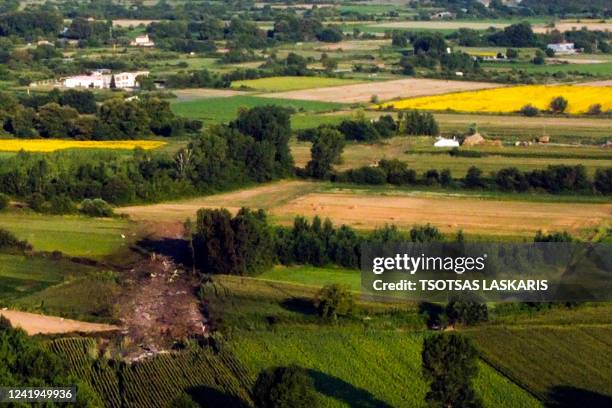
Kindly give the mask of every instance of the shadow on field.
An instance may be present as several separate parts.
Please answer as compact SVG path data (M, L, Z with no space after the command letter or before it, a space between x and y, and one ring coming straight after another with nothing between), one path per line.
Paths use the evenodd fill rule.
M582 407L595 408L612 407L612 396L602 394L588 390L566 386L557 386L551 388L547 396L548 401L545 405L546 408L569 408Z
M288 298L282 301L280 305L286 310L307 315L312 315L316 314L316 309L310 299L295 297L291 297L293 298Z
M175 263L184 265L185 266L191 266L192 261L190 248L188 240L170 238L156 239L146 238L137 242L137 245L150 252L153 252L170 257Z
M197 386L188 389L187 392L196 403L202 407L247 408L250 406L245 401L238 397L224 393L214 388L203 386Z
M383 401L378 399L368 391L362 388L358 388L347 382L341 379L316 370L308 370L309 375L313 378L316 390L324 395L344 402L352 408L392 408L392 406Z

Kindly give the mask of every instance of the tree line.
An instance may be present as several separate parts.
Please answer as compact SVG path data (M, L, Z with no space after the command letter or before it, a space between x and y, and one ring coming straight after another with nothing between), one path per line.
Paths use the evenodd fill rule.
M205 133L194 137L186 147L172 155L151 153L137 148L131 157L125 157L113 152L59 152L48 154L22 152L0 161L0 193L32 202L63 200L80 201L87 198L100 198L111 204L125 204L137 201L149 202L189 195L210 193L238 187L251 183L268 181L293 175L294 166L288 143L291 132L288 109L274 106L266 106L242 111L233 122L208 129ZM118 130L120 134L134 128L130 116L118 116L118 124L127 123ZM118 111L109 108L107 113L112 119ZM140 102L125 102L132 105Z
M266 213L262 210L253 211L244 207L234 217L225 209L202 209L198 211L195 222L189 225L195 266L203 273L217 273L254 276L267 270L276 263L288 265L303 264L322 266L331 264L354 269L359 268L361 245L365 243L379 245L395 242L440 242L445 238L436 227L430 225L416 226L407 231L401 231L394 226L388 225L368 233L360 233L345 225L337 227L328 219L322 220L316 215L311 222L298 215L290 227L272 226L268 221Z
M71 138L81 140L137 139L154 134L160 136L174 136L186 132L191 133L199 131L203 125L200 121L187 119L176 116L170 109L169 101L144 95L136 99L109 98L98 106L94 94L90 91L73 90L61 91L56 89L48 93L27 95L16 98L6 93L0 94L0 132L6 132L17 138Z

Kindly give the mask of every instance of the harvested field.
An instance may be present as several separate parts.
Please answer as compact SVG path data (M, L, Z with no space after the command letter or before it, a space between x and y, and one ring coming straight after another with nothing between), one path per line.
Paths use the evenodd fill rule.
M120 208L117 212L129 215L136 220L154 221L159 224L181 220L194 216L198 209L224 207L234 212L243 206L266 209L275 221L282 224L291 223L296 215L328 217L338 224L347 224L360 229L370 229L389 224L404 228L417 224L431 223L446 232L454 232L462 228L466 233L507 236L532 236L537 230L554 231L566 230L572 233L579 233L588 228L593 228L612 219L612 204L556 203L492 199L466 194L457 194L406 192L390 189L338 189L327 183L313 183L302 181L281 181L254 188L179 202Z
M594 21L562 21L555 23L555 27L534 26L532 30L536 33L547 33L553 30L557 30L561 32L577 30L581 30L584 26L587 30L594 31L612 31L612 22L607 22L603 23Z
M113 26L122 27L138 26L142 24L146 26L154 22L158 22L161 20L139 19L116 19L112 21L113 25Z
M98 332L119 330L118 326L77 321L54 316L47 316L39 314L8 310L1 310L0 314L9 320L13 326L23 328L29 335L42 334L51 334L77 332Z
M173 90L172 92L176 95L179 101L188 101L196 99L219 97L229 97L239 95L244 93L236 90L222 89L198 88L187 89Z
M374 40L348 41L341 41L341 42L324 45L318 48L319 50L324 51L354 51L377 50L381 47L391 45L391 41L388 39Z
M421 96L434 95L465 91L500 87L499 84L480 82L452 81L428 79L403 79L397 80L321 88L261 95L265 97L346 103L368 103L373 95L377 95L380 100L389 100L397 98L407 98Z
M476 30L485 30L491 27L498 28L503 28L510 25L510 23L464 21L457 20L455 21L408 21L386 22L373 25L370 27L375 27L395 29L426 29L439 30L450 29L454 30L462 28L466 28Z
M150 205L126 207L117 209L118 213L129 215L132 219L141 221L145 220L158 221L183 221L189 217L194 217L199 208L214 208L223 207L233 212L237 212L243 206L258 208L270 209L275 206L284 204L303 194L317 189L317 184L301 181L282 181L267 184L252 188L181 201Z
M328 217L339 224L347 224L358 228L369 229L393 223L399 227L409 227L415 224L431 223L447 233L462 229L467 233L505 235L532 235L540 229L548 231L567 231L574 234L586 228L593 228L605 221L612 219L612 204L538 203L511 201L485 200L469 197L454 196L446 194L407 194L395 195L349 192L309 193L294 200L283 206L274 208L272 213L287 222L296 215L303 215Z

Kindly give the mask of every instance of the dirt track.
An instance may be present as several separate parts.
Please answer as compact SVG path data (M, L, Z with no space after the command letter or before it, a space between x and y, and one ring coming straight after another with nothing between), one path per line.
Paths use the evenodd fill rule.
M23 328L29 335L42 334L51 334L75 332L98 332L120 330L118 326L85 322L67 319L59 317L9 310L1 310L0 314L9 320L13 326Z
M427 79L402 79L390 81L376 82L303 90L264 94L260 96L269 97L345 103L368 103L373 95L377 95L380 101L384 101L401 98L443 94L455 92L500 87L500 84L481 82L453 81Z

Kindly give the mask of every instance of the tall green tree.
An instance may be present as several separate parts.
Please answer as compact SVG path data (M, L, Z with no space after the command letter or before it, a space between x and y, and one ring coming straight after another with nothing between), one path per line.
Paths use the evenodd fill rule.
M426 395L425 400L428 406L438 408L479 408L483 407L482 401L475 392L472 382L478 371L477 360L478 354L470 339L455 333L444 333L425 338L423 345L422 358L422 365L423 375L429 383L429 390Z
M309 175L315 178L323 179L329 176L334 164L339 164L345 144L345 140L343 135L337 130L325 127L318 129L313 141L311 152L311 159L308 163L306 169Z

